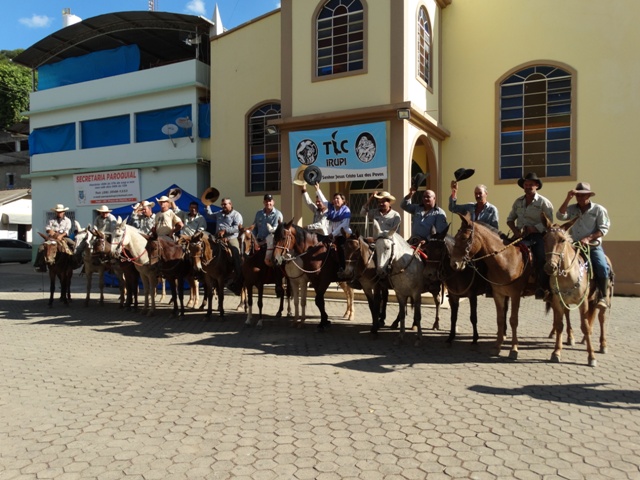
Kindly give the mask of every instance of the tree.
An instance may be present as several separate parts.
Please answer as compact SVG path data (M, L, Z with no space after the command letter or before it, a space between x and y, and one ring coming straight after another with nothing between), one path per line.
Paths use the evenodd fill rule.
M32 86L30 69L14 64L9 61L4 59L0 59L0 128L6 128L26 118L20 113L29 109L29 94Z

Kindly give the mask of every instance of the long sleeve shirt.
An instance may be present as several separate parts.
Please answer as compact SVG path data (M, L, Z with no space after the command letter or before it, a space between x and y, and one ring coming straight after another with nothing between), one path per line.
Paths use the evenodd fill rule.
M143 214L138 214L134 213L131 217L131 225L138 229L141 233L146 234L151 234L152 229L155 225L155 213L148 217Z
M526 198L524 195L516 199L507 218L507 222L515 221L516 226L521 229L527 226L534 226L539 233L545 233L545 228L540 215L543 211L549 220L553 219L553 206L549 200L542 196L536 193L532 202L526 206Z
M342 235L342 228L348 233L351 233L350 224L351 213L349 207L343 205L338 209L336 210L333 204L327 204L328 208L327 218L329 222L329 233L335 237Z
M305 227L307 230L324 235L329 235L329 222L327 218L328 209L320 210L312 200L307 192L303 192L303 197L307 206L313 213L313 222ZM317 190L318 199L325 204L328 202L320 190Z
M215 219L216 224L216 228L215 230L216 234L221 231L225 232L224 238L230 239L237 238L239 233L239 228L243 223L243 216L236 210L232 210L228 213L226 213L222 210L215 212L211 212L210 206L207 206L207 214L210 219Z
M571 228L570 233L574 240L580 240L590 235L599 230L604 237L607 234L610 227L610 221L607 210L601 205L590 202L590 207L583 213L577 203L568 206L564 215L559 211L555 214L558 220L566 221L578 217L578 218ZM600 245L600 238L595 241Z
M412 237L418 237L424 240L429 240L431 233L431 228L434 227L437 233L443 232L447 227L446 215L443 209L437 206L426 212L424 206L416 204L412 204L410 197L404 197L401 203L401 208L406 211L412 214Z
M380 236L381 234L385 234L398 227L401 222L401 216L396 210L391 209L386 214L382 214L378 208L367 209L366 203L361 209L360 213L363 215L367 215L369 219L373 222L374 227L373 232L373 236L376 237Z
M264 241L269 234L267 224L271 225L275 229L278 225L278 221L283 222L283 216L281 212L274 207L273 210L268 214L263 208L257 212L254 221L254 226L253 233L259 241Z
M484 204L482 210L476 215L476 203L457 204L457 200L449 196L449 204L448 208L450 212L463 214L468 212L471 216L472 220L482 222L498 229L498 211L496 207L488 202Z
M95 220L95 228L100 231L104 233L113 233L116 223L116 218L110 213L105 217L99 215Z
M72 223L70 219L66 216L59 220L57 217L49 220L44 230L48 233L63 233L68 236L70 231L72 227Z
M200 213L196 212L195 216L191 216L190 212L186 212L181 210L176 205L176 213L183 223L182 233L186 235L192 236L199 231L204 231L207 227L206 219Z

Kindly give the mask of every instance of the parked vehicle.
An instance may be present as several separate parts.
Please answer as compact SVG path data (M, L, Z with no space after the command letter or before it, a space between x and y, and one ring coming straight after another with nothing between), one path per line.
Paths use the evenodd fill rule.
M21 240L13 239L0 239L0 263L13 262L18 262L24 264L30 262L32 259L32 245Z

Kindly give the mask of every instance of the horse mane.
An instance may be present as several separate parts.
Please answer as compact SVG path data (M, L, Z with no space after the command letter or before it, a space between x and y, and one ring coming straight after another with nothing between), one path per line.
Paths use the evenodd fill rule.
M206 261L210 261L213 257L213 252L212 243L215 241L211 238L214 237L208 232L204 231L202 232L203 244L203 253Z

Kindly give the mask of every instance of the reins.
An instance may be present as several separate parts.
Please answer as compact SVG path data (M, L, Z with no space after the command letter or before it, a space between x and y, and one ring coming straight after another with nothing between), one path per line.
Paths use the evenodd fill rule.
M567 247L565 246L563 252L559 253L555 252L546 252L546 255L559 257L559 261L556 265L557 269L557 273L553 275L555 282L555 288L552 288L553 292L557 295L562 305L566 310L571 311L579 309L584 302L588 298L589 290L589 284L593 275L592 266L591 262L587 260L583 263L578 265L578 279L569 290L561 291L558 278L559 276L568 277L581 252L588 260L590 257L590 245L583 245L581 242L577 241L572 244L574 251L574 256L569 266L565 268L563 264L565 260L564 251ZM564 298L580 287L585 272L587 273L586 277L587 283L579 302L574 307L570 307L566 302ZM552 229L547 233L555 233L560 229Z

